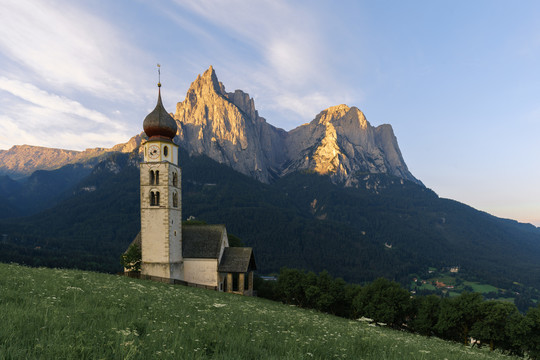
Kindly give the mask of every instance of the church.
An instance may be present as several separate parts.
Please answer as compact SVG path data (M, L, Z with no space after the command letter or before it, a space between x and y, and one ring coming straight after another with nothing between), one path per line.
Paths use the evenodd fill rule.
M175 283L252 296L253 292L253 273L256 268L252 247L229 247L227 232L224 225L182 225L181 171L178 155L178 146L172 141L178 131L176 122L163 106L161 98L161 84L158 82L158 100L155 109L147 115L143 123L143 128L148 139L143 145L143 160L140 164L140 192L141 230L130 246L137 245L141 248L141 278L171 283Z

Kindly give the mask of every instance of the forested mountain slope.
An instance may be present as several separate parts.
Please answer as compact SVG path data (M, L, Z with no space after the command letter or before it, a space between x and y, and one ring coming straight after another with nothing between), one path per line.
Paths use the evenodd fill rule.
M429 266L437 267L458 265L469 274L491 284L507 287L515 281L540 288L540 231L533 226L497 218L454 201L440 198L433 192L418 184L385 174L356 174L355 178L363 180L357 187L345 187L332 183L329 177L309 172L294 172L270 184L265 184L235 171L204 156L190 156L181 149L180 162L182 167L183 205L184 218L191 216L212 223L225 223L229 232L241 237L246 245L254 247L258 268L261 273L269 273L285 266L317 271L326 270L351 282L371 280L379 276L404 281L409 274L426 271ZM140 229L138 152L128 154L113 154L96 166L88 176L59 195L56 206L29 217L4 219L0 225L0 261L13 261L34 265L82 268L113 272L120 270L118 258Z

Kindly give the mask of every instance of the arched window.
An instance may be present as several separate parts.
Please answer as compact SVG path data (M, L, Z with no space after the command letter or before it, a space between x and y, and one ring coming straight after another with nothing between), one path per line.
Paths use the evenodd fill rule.
M178 187L178 176L177 172L173 172L173 186Z
M159 191L152 190L150 193L150 206L159 206L160 198L160 196Z
M168 155L168 146L165 146L164 149L163 153L164 151L164 156L167 157Z
M178 194L179 193L175 192L173 194L173 207L178 207Z
M158 185L159 185L159 171L156 170L155 173L155 184Z
M150 182L149 180L150 185L154 185L155 183L155 172L152 170L150 170L149 174Z

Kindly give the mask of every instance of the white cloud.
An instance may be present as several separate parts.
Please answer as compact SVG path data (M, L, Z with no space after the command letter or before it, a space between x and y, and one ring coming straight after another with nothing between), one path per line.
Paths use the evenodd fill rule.
M135 49L126 46L119 32L110 24L94 15L87 9L74 6L70 2L58 1L2 0L2 10L0 14L0 49L3 55L11 61L13 67L17 68L19 77L38 82L62 91L83 91L99 98L115 99L132 97L137 94L131 89L125 77L135 73L134 66L128 62L129 54L137 53Z
M0 142L0 148L9 148L13 143L14 139L23 139L26 144L54 147L62 147L81 150L90 147L95 147L96 143L102 146L110 146L127 140L130 136L119 124L118 119L112 119L102 113L87 108L78 102L59 95L49 93L31 84L0 77L0 89L4 94L0 103L2 110L0 117Z
M343 83L338 83L333 76L338 69L333 68L333 52L328 50L332 45L327 42L325 23L315 8L283 1L244 1L240 0L222 1L199 0L195 2L191 1L177 0L177 4L182 7L182 14L187 10L199 19L200 27L192 26L194 21L177 20L180 25L197 36L203 36L206 40L210 35L222 39L233 39L233 43L240 42L257 54L256 60L242 58L241 54L232 54L231 58L226 60L225 69L216 68L219 77L225 74L237 81L236 85L225 81L225 85L238 87L263 100L258 103L277 112L277 119L270 118L270 122L282 121L276 125L288 127L310 120L315 114L324 109L320 104L328 104L335 94L342 99L338 103L349 100L343 98L343 94L350 92ZM212 26L219 29L211 32ZM205 23L212 24L204 29ZM170 12L179 11L170 8ZM261 115L266 116L262 110Z
M309 8L295 7L283 1L260 1L256 2L236 0L228 1L219 1L201 0L196 2L177 0L178 4L210 22L222 28L230 36L247 44L260 55L262 64L266 71L270 71L274 77L278 76L280 81L291 84L296 84L319 78L321 74L316 70L324 56L324 46L321 42L320 30L315 24L315 13L310 12ZM214 36L223 36L217 32Z
M97 111L88 109L78 102L65 97L49 93L36 87L35 85L21 82L17 80L11 80L4 77L0 76L0 90L3 90L28 102L53 111L59 113L69 114L82 117L94 122L102 124L106 124L117 129L121 128L119 124L113 122L103 114Z
M111 21L106 7L99 3L72 2L64 0L39 1L35 0L1 0L0 23L0 148L8 148L15 144L25 143L35 145L79 149L100 146L111 146L125 141L139 130L139 124L130 126L130 121L145 115L139 114L154 89L141 90L140 84L149 79L140 68L148 63L148 56L136 47L129 34L123 31L121 22Z

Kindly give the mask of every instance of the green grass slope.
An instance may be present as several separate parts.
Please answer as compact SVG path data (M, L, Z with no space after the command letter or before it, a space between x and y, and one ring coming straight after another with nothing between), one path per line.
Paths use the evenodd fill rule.
M29 268L17 265L0 264L0 359L156 359L160 358L189 359L444 359L509 359L509 357L487 351L467 348L461 345L382 328L256 298L250 298L199 289L157 283L91 272L40 268Z

